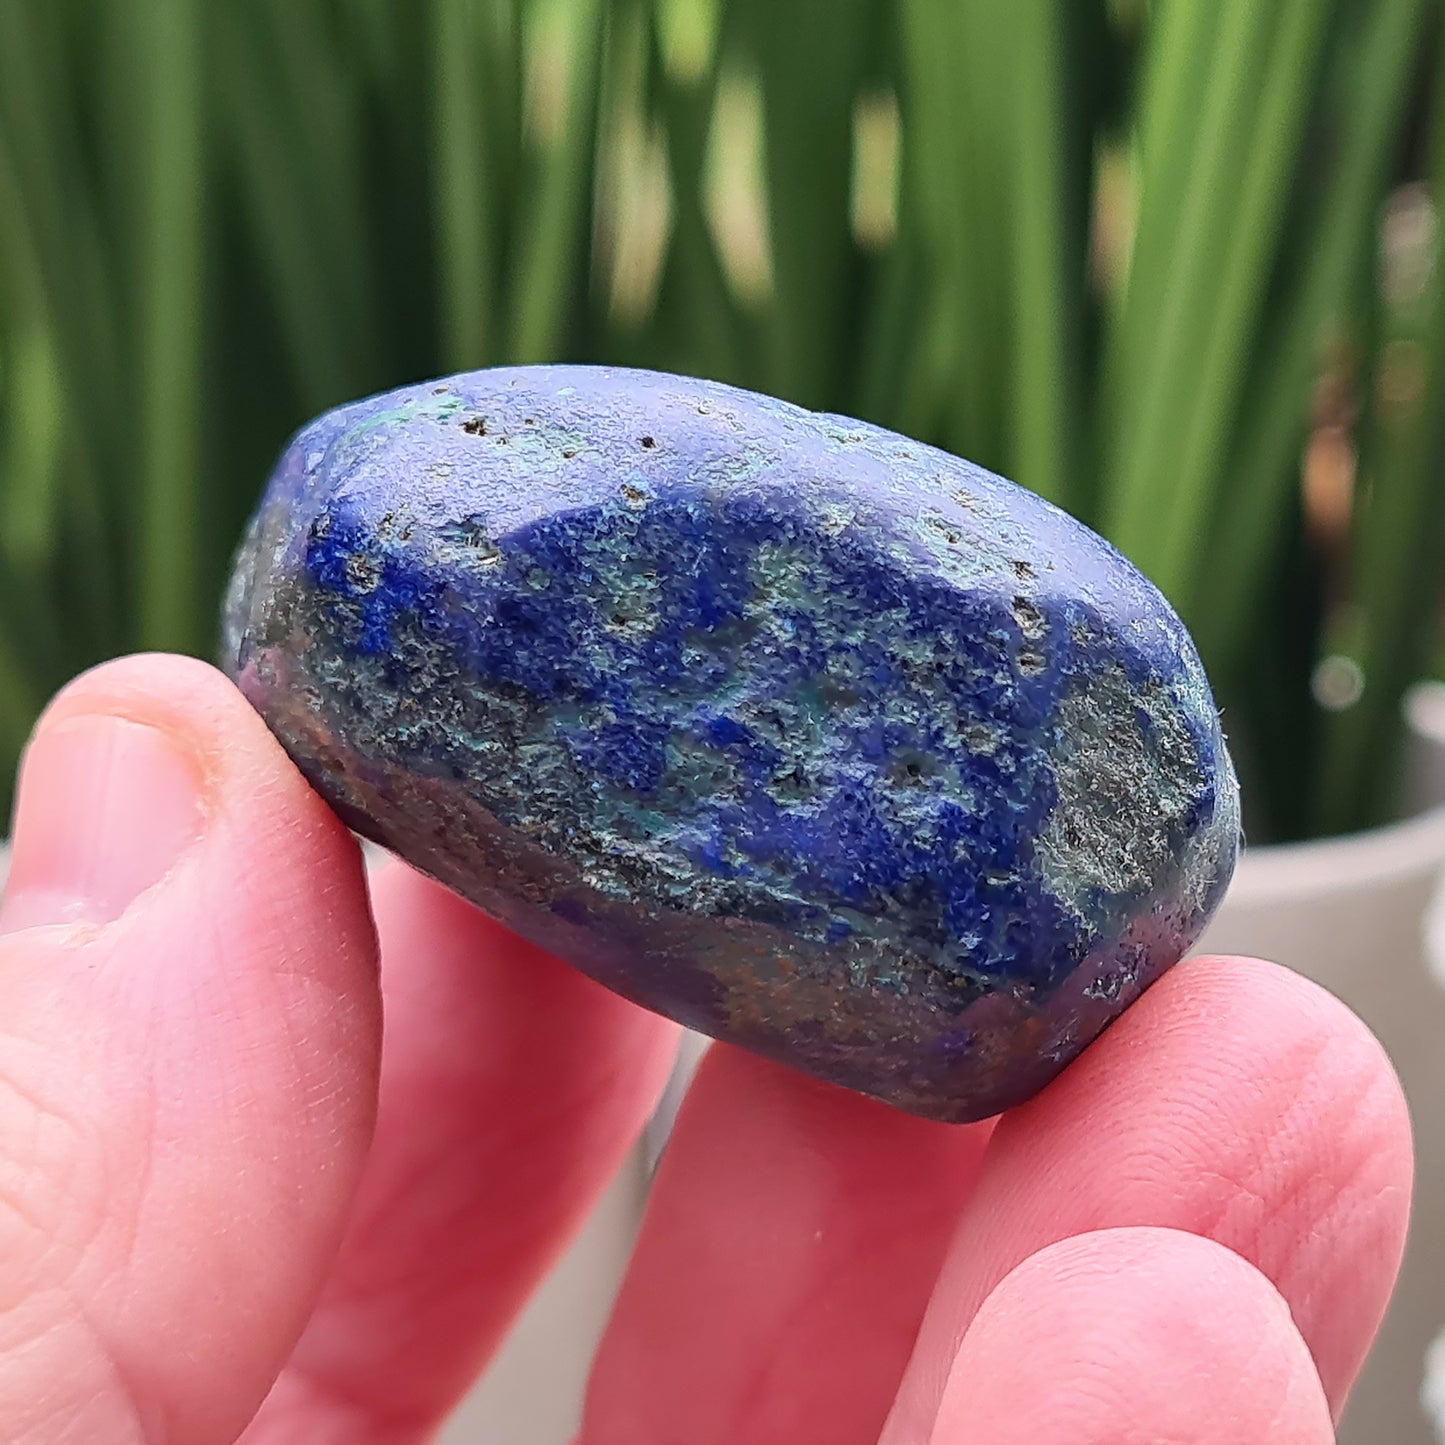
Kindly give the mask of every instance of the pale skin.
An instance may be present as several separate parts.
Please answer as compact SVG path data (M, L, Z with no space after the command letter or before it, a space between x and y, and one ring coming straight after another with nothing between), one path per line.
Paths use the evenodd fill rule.
M66 688L41 722L21 774L11 881L0 927L0 1434L24 1445L412 1444L435 1433L633 1143L667 1076L676 1041L672 1026L613 997L397 863L367 883L358 850L226 680L200 663L156 655L108 664ZM722 1047L706 1060L664 1160L640 1243L594 1369L581 1445L1324 1445L1380 1319L1402 1250L1412 1170L1406 1110L1389 1063L1360 1022L1310 982L1260 961L1214 957L1181 964L1037 1099L995 1123L953 1128L922 1122Z

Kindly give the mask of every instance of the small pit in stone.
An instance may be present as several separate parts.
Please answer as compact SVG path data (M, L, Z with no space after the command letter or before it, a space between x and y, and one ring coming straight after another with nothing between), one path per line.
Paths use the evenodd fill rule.
M1030 600L1022 596L1015 596L1012 600L1011 609L1016 622L1025 638L1035 640L1043 636L1047 628L1046 620L1040 608Z
M469 435L484 436L488 435L486 419L481 416L472 416L462 421L461 429Z
M808 777L800 764L774 775L771 780L770 791L779 802L799 802L807 800L814 791Z
M1036 676L1044 671L1046 663L1042 654L1034 650L1026 649L1019 652L1017 659L1017 666L1019 673L1025 676Z
M645 449L654 449L657 444L654 438L649 435L645 435L640 440L641 446Z
M897 753L889 764L888 773L895 786L908 787L919 787L939 771L939 761L931 755L911 748Z

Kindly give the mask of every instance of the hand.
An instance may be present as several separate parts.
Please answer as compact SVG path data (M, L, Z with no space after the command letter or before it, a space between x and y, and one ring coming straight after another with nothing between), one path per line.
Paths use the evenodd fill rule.
M22 771L11 882L0 917L0 1427L6 1440L48 1445L220 1442L389 1445L426 1440L467 1386L638 1133L671 1066L674 1029L606 993L398 864L380 870L369 897L357 849L228 683L199 663L153 656L108 665L67 688L43 720ZM1378 1323L1401 1251L1411 1171L1405 1109L1389 1065L1362 1026L1328 995L1292 974L1251 960L1211 959L1178 967L1038 1099L994 1125L951 1128L917 1121L728 1049L712 1050L684 1107L593 1379L582 1445L1158 1445L1321 1445Z

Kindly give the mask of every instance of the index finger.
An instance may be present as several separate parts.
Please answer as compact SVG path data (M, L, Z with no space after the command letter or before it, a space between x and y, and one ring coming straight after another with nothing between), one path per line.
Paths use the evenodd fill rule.
M1403 1251L1412 1173L1408 1116L1398 1082L1378 1043L1344 1005L1299 975L1258 960L1220 958L1189 961L1170 972L1043 1094L1002 1120L944 1266L881 1445L928 1439L953 1359L984 1299L1009 1272L1037 1251L1075 1235L1123 1226L1159 1226L1197 1234L1224 1244L1259 1269L1283 1295L1317 1364L1331 1407L1338 1413L1382 1317Z

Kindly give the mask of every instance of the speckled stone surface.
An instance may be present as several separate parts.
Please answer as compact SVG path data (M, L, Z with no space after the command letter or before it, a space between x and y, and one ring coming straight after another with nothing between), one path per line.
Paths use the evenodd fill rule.
M712 384L624 370L542 367L481 372L401 390L330 413L300 433L282 459L243 546L227 607L225 656L232 675L312 782L348 822L610 987L687 1025L932 1118L984 1117L1031 1096L1188 948L1221 897L1234 863L1238 796L1206 680L1188 636L1156 591L1106 543L1033 495L960 460L885 431Z

